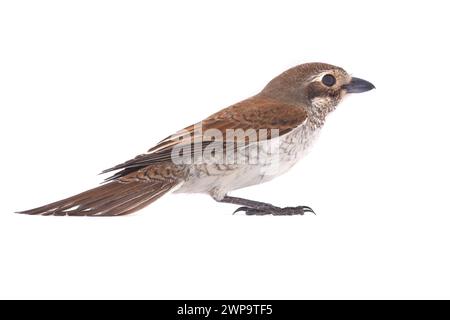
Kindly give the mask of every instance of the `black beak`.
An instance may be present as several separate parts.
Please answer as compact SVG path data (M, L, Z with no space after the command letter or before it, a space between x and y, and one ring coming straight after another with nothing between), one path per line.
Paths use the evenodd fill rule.
M348 92L346 93L360 93L368 91L375 89L375 86L371 83L365 80L359 78L353 77L352 76L351 82L347 84L342 87Z

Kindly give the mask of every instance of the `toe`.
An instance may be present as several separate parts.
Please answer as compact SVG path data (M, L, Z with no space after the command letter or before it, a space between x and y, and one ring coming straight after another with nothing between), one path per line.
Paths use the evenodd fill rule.
M233 215L237 213L237 212L241 212L241 211L245 212L246 215L266 215L272 213L263 210L250 207L240 207L234 211Z

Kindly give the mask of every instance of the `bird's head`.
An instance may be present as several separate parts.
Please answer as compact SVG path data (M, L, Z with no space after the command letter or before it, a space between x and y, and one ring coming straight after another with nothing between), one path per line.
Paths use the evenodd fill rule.
M334 110L345 95L352 93L360 93L374 89L376 87L371 83L362 79L350 76L344 69L332 65L321 63L306 63L292 68L286 71L268 83L261 93L262 95L288 103L301 105L307 109L307 111L319 117L323 120L328 113Z

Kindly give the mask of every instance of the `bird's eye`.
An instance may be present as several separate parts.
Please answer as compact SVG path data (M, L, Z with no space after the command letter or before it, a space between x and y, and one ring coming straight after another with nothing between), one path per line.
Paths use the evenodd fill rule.
M336 82L336 78L333 75L329 74L325 74L327 75L323 76L322 81L323 84L329 87L333 86Z

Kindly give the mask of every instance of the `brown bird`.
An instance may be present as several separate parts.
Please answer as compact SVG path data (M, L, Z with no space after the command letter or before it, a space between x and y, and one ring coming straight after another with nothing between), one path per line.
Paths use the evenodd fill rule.
M116 216L130 214L150 204L171 190L187 193L207 193L219 202L235 204L241 206L234 212L243 211L249 215L302 215L306 212L314 212L309 206L279 207L266 203L228 196L229 191L268 181L290 169L308 150L324 123L328 114L333 111L346 94L364 92L376 88L370 82L351 76L342 68L322 63L308 63L291 68L275 78L258 94L215 113L197 124L190 126L163 140L146 153L104 171L102 173L117 171L114 175L106 179L105 184L71 197L44 206L18 213L35 215L78 216Z

